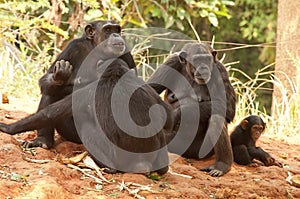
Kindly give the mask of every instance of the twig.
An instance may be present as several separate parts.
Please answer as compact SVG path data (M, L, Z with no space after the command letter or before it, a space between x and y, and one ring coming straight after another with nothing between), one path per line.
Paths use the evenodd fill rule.
M97 182L101 182L102 184L103 180L92 175L87 173L82 169L81 168L71 164L67 164L67 166L71 168L79 171L85 175L97 181Z
M172 175L180 176L185 178L192 179L193 177L188 175L182 174L181 174L174 172L169 168L168 174L169 173Z
M104 181L108 183L112 183L106 179L101 172L99 167L98 166L90 156L86 156L84 160L83 161L86 166L90 168L95 170L98 176L99 177Z
M126 186L131 186L132 185L133 186L140 187L140 190L152 192L150 193L158 193L158 192L151 190L151 189L150 185L142 185L137 183L130 182L126 183L128 185Z
M50 160L39 160L33 159L23 156L23 160L27 161L28 162L34 163L43 164L50 162Z
M124 190L128 191L128 193L136 198L140 199L144 199L146 198L142 196L137 193L141 190L140 189L136 189L132 190L128 187L127 186L123 180L121 184L120 182L120 191Z

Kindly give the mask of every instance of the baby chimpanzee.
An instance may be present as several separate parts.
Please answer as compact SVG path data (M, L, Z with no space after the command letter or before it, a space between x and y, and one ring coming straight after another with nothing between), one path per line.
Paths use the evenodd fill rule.
M274 165L277 166L282 167L282 164L277 161L261 148L256 146L256 142L259 138L264 130L266 125L261 117L253 115L247 117L237 126L233 132L230 137L234 156L234 161L239 164L243 165L254 166L259 166L259 163L252 161L255 159L260 161L266 166L270 166Z

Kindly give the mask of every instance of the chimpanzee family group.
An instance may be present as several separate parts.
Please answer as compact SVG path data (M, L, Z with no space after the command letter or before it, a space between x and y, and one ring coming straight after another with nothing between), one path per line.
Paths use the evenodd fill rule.
M51 148L54 144L54 134L55 130L64 138L70 141L83 144L100 167L106 167L106 172L113 173L118 172L128 172L145 173L155 171L162 175L168 171L168 151L179 154L188 158L202 159L215 154L216 158L215 163L200 170L207 171L212 176L220 176L229 171L233 162L244 165L256 166L260 163L267 166L274 165L282 165L262 149L256 146L256 142L265 128L265 124L260 117L252 115L243 120L229 137L227 125L235 118L236 98L234 89L230 83L226 68L218 61L215 51L206 43L187 43L180 52L172 55L157 69L146 83L136 76L136 66L133 58L121 34L121 26L113 21L95 21L86 26L83 36L70 42L68 46L63 50L39 82L42 95L37 112L14 123L8 124L0 123L0 131L13 135L24 131L37 130L37 137L33 140L22 143L25 148L36 147ZM165 91L164 101L158 95Z

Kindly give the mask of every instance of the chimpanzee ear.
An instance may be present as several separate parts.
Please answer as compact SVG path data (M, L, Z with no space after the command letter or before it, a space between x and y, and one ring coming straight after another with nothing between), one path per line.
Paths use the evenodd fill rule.
M93 39L95 34L95 30L93 26L94 25L88 24L85 28L85 33L87 38L92 40Z
M263 131L264 131L266 127L266 123L263 122Z
M185 65L187 63L186 59L187 57L187 53L185 51L181 51L179 54L179 59L181 64Z
M248 121L247 120L243 120L240 125L241 125L242 129L244 130L248 129L247 128Z

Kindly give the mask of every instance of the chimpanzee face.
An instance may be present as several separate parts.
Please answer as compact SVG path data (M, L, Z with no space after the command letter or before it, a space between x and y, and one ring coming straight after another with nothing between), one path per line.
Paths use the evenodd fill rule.
M199 84L204 84L208 83L211 77L211 73L213 68L214 61L212 57L212 56L205 54L198 54L191 57L191 62L188 61L186 67L186 69L188 73L191 77L193 79Z
M254 124L251 128L250 132L251 134L252 139L255 141L257 141L263 132L264 130L264 126L262 125Z
M106 21L101 23L101 21L94 24L90 24L86 26L85 31L88 38L92 40L92 41L95 46L99 45L103 52L109 56L108 58L114 57L118 57L124 53L126 48L124 39L121 36L121 26L112 21Z
M245 132L249 134L253 141L256 142L259 138L265 129L266 124L264 122L261 117L255 115L251 115L246 118L241 122L241 126L245 131Z
M214 53L208 49L206 45L200 44L191 44L190 48L185 51L180 52L179 57L182 64L186 66L186 70L189 75L196 83L201 84L206 84L210 81L213 68L215 60L215 53Z
M108 23L108 24L103 25L102 30L102 38L101 40L105 42L106 40L107 42L107 48L110 48L107 50L111 50L111 52L117 54L115 55L120 55L124 53L125 49L125 42L123 38L121 36L121 29L120 25L116 24L112 24Z

